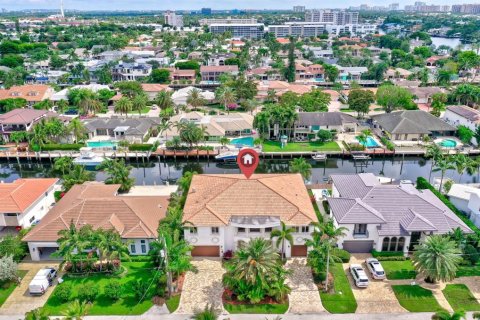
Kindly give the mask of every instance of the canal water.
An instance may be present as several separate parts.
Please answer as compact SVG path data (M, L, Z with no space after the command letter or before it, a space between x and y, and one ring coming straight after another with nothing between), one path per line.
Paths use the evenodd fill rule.
M471 45L464 43L463 44L459 38L434 37L431 37L432 43L434 45L438 48L439 46L443 45L451 47L452 49L456 49L459 45L463 45L463 49L461 50L471 50Z
M331 174L371 172L376 175L401 180L415 180L419 175L428 179L431 167L431 161L420 157L387 157L364 161L354 161L353 159L329 158L325 163L308 160L313 165L311 183L321 183L326 182ZM142 163L131 162L132 169L131 174L135 179L137 185L157 185L176 182L185 171L195 171L199 173L221 174L241 173L236 164L224 164L213 162L191 160L187 161L172 161L163 162L153 161ZM2 162L0 166L0 181L10 182L21 177L50 177L55 176L49 163L32 163ZM262 160L255 173L284 173L289 171L289 160ZM470 175L464 172L461 183L475 183L479 182L478 174ZM459 182L460 175L454 170L449 170L445 176ZM105 173L96 171L96 181L105 181ZM440 177L440 172L433 172L431 177Z

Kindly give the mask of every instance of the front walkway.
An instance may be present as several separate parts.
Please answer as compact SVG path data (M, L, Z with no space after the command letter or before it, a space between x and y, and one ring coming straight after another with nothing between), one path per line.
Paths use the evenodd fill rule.
M47 263L44 262L40 263L19 263L19 270L27 270L28 272L24 277L18 287L16 287L10 296L0 308L0 315L13 315L24 314L29 311L43 306L54 290L54 286L51 287L41 296L30 296L28 289L29 284L35 275L40 269L45 267ZM58 262L49 262L47 267L53 267L58 268L59 264ZM55 279L54 285L58 282Z
M223 308L222 299L223 287L222 282L222 278L225 271L222 266L220 259L215 259L204 258L192 260L192 264L197 268L197 272L187 272L184 281L179 307L175 313L182 314L191 314L198 310L203 310L207 305L213 305L218 308Z
M289 295L289 309L288 313L300 314L311 313L317 313L326 312L321 302L318 289L313 280L310 268L306 266L306 258L295 258L287 261L286 268L292 271L287 280L287 284L291 287L292 291Z

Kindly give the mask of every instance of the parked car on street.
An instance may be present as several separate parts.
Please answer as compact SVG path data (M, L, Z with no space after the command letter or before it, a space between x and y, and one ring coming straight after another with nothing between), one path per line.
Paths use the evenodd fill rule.
M47 291L48 287L52 285L54 280L57 275L57 270L53 268L43 268L45 269L40 269L34 277L29 284L29 293L32 295L43 295Z
M381 280L385 279L385 272L381 264L377 259L373 258L367 258L365 261L367 268L371 274L373 279L376 279Z
M350 267L350 272L352 276L356 286L360 288L364 288L368 287L369 283L369 280L364 270L360 264L351 264Z

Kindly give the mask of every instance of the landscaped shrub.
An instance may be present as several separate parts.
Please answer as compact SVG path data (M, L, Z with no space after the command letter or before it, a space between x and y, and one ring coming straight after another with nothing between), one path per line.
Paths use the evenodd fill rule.
M151 151L153 146L153 144L130 144L129 147L129 151Z
M476 265L480 258L480 256L476 248L470 244L467 244L464 249L463 251L464 253L464 259L470 262L471 265Z
M148 288L148 287L147 283L141 280L135 280L137 281L133 281L131 289L132 289L135 299L139 300L145 295Z
M120 281L118 280L113 279L105 285L104 290L104 294L107 298L115 301L119 299L121 295L121 291L122 287Z
M402 251L380 251L372 250L371 252L373 257L377 258L380 257L385 257L404 256L404 252Z
M69 283L63 283L58 285L54 292L54 296L63 303L69 302L71 298L72 294L72 285Z
M385 145L388 150L393 151L395 150L395 144L389 140L385 137L381 137L380 139L383 144Z
M402 256L380 256L376 258L379 261L404 261L409 259L408 257Z
M312 274L314 282L318 284L322 283L326 278L326 272L322 272L318 273L312 271Z
M334 250L333 254L338 257L342 260L342 263L348 263L350 260L351 255L348 251L341 249L337 249L339 248L335 249Z
M152 261L152 257L148 255L140 255L136 256L129 256L128 259L122 259L122 261L135 262L150 262Z
M81 148L85 146L84 144L46 144L41 147L42 152L43 151L65 151L70 150L77 151ZM37 145L33 147L34 151L38 151L39 151L39 149ZM35 149L36 148L38 148L37 150L36 150Z
M366 147L361 144L354 143L350 143L349 145L348 143L348 147L350 151L364 151Z
M0 257L9 256L13 256L13 260L19 262L25 257L28 252L28 247L27 243L21 240L22 236L20 235L16 235L6 234L0 241Z
M78 292L78 298L83 301L92 302L95 300L99 293L99 291L98 286L97 286L92 283L86 283L79 287Z
M422 177L418 177L416 183L416 188L420 190L425 189L429 189L433 193L453 212L473 231L480 237L480 229L465 215L459 210L449 201L447 197L446 197L433 187L426 179Z

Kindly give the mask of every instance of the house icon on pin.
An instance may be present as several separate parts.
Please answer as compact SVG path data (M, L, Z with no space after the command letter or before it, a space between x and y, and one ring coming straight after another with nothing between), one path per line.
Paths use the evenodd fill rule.
M243 163L245 165L252 165L253 163L254 158L251 154L247 153L242 157Z

